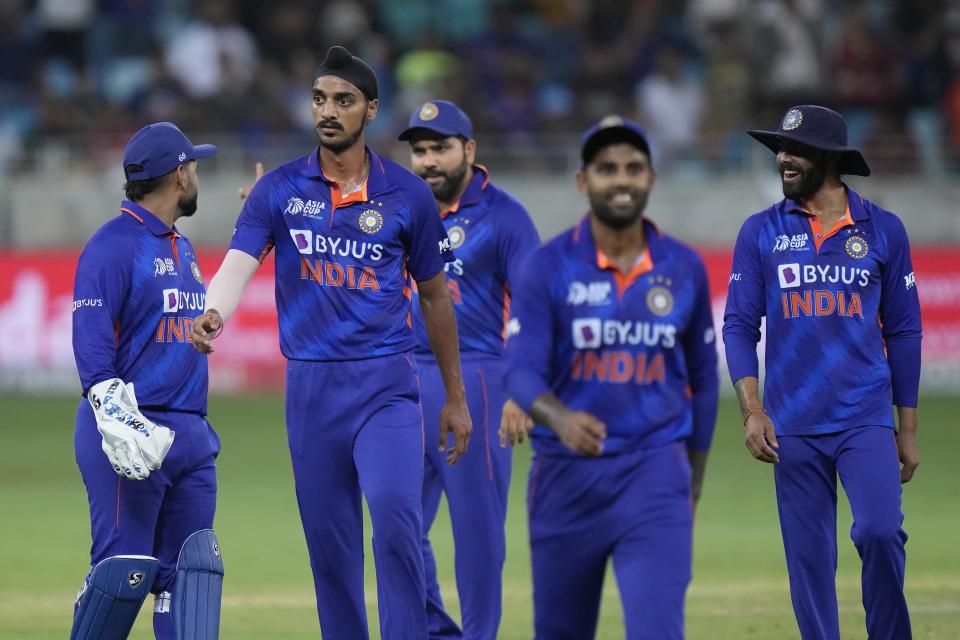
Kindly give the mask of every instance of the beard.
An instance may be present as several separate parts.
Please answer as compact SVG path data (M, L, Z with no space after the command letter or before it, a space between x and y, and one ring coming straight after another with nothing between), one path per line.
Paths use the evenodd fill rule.
M186 193L179 198L177 205L182 217L188 217L192 216L196 213L198 206L198 190L193 190L192 193Z
M816 193L824 183L826 175L826 163L821 159L805 170L790 162L784 163L780 168L781 178L785 170L797 171L800 175L800 179L794 183L782 182L783 195L787 198L800 201L807 199Z
M434 185L430 185L436 200L443 202L449 202L453 200L463 182L469 167L464 152L463 161L459 166L447 173L436 171L425 171L417 175L423 179L440 176L444 180Z
M316 129L318 135L320 146L326 148L335 154L339 154L354 146L357 143L364 132L367 120L364 117L358 130L342 141L338 142L329 142L324 140L319 131L319 124ZM328 126L338 126L343 130L342 124L337 122L330 124L328 122Z
M592 212L600 222L609 228L617 231L622 230L637 222L641 218L646 208L649 192L639 191L630 191L633 201L630 207L625 209L610 203L606 195L590 193L589 200Z

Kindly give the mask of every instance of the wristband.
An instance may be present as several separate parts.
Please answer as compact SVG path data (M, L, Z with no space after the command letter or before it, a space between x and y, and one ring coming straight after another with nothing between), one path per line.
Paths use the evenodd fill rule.
M743 423L745 427L750 417L754 414L759 412L767 415L766 410L762 407L756 407L748 411L744 417Z

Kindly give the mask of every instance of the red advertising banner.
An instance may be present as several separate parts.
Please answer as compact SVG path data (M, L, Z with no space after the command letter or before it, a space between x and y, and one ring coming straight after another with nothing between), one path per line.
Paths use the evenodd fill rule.
M72 351L71 321L73 280L79 250L0 251L0 390L45 393L80 391ZM212 390L220 392L282 389L283 358L280 354L274 293L273 257L267 259L249 284L239 308L215 343L216 351L210 358ZM912 253L922 307L924 335L923 346L923 383L926 390L960 391L960 246L914 247ZM710 278L714 319L720 329L731 262L729 249L709 249L701 251ZM223 249L199 250L199 263L206 282L214 274L224 253Z

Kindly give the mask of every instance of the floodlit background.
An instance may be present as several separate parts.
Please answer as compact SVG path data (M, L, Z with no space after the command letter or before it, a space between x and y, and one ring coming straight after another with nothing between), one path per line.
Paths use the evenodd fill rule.
M219 157L200 163L200 210L178 227L200 248L200 266L208 281L223 255L239 208L237 189L251 180L256 160L271 168L314 147L308 88L327 47L340 43L372 64L380 82L380 112L367 134L372 148L406 164L406 146L395 139L410 113L428 98L454 99L474 119L481 163L528 207L544 239L573 224L586 209L573 180L580 132L605 114L617 113L637 119L648 131L659 176L648 213L662 228L699 248L708 266L717 322L722 314L732 244L742 219L781 197L772 154L743 133L746 128L775 128L787 106L812 102L834 107L847 117L852 145L862 149L875 175L850 180L851 187L902 216L910 234L924 317L924 355L920 471L904 493L908 547L907 589L918 638L960 638L960 560L951 541L959 527L956 417L960 404L960 9L947 0L858 2L835 0L522 0L331 0L6 0L0 3L0 514L0 638L65 638L73 595L86 569L89 538L84 490L72 454L72 423L79 392L70 341L73 268L84 241L117 210L122 194L121 150L131 134L149 121L174 120L194 142L218 144ZM259 271L212 358L210 419L223 437L217 526L227 562L222 635L226 638L318 637L308 561L298 521L282 418L281 375L270 259ZM730 398L723 402L703 499L697 514L695 577L688 600L689 638L798 638L789 603L770 469L751 460L740 444L740 422ZM502 638L531 637L530 585L524 504L529 448L516 451L509 518ZM849 509L841 500L839 591L844 638L864 638L856 553L848 539ZM441 518L435 535L447 600L456 611L449 526ZM599 638L620 638L624 632L613 580L606 589ZM367 574L372 633L378 638L372 566ZM145 623L133 637L150 637Z

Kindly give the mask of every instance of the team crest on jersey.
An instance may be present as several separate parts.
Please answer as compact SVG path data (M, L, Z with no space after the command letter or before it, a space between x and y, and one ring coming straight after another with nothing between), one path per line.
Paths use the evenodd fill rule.
M845 243L845 248L846 252L850 257L858 259L864 258L868 254L869 248L868 244L865 239L858 235L855 235L848 238Z
M465 238L465 230L460 226L453 226L446 231L450 240L451 248L456 249L463 245Z
M192 261L190 265L190 269L193 276L198 283L203 284L203 280L201 272L199 267L196 261Z
M360 215L358 221L359 226L362 231L368 234L374 234L382 228L383 222L383 217L379 212L373 209L366 209Z
M674 303L673 296L669 289L663 286L658 285L651 288L648 292L646 298L646 303L650 311L656 316L663 317L667 315L672 311Z
M418 116L421 121L429 121L435 119L439 114L439 108L432 102L426 102L421 108Z
M785 115L782 121L781 129L785 131L790 131L798 128L802 124L803 116L802 112L798 109L794 108L789 110Z

